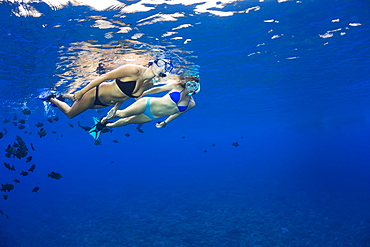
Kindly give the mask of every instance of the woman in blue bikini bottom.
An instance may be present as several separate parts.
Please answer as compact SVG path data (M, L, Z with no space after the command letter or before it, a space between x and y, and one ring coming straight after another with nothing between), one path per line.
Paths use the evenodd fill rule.
M185 76L180 78L180 82L171 83L158 87L152 88L144 92L143 95L169 91L167 94L162 97L144 97L138 100L123 110L119 110L112 114L112 117L104 117L101 121L102 124L106 124L107 127L116 127L125 126L131 124L138 124L145 123L164 116L168 116L169 117L165 120L156 124L156 128L161 128L167 125L171 121L175 119L195 106L195 102L192 95L200 91L199 77L191 76L185 77ZM113 123L106 123L108 119L113 119L116 118L121 118Z

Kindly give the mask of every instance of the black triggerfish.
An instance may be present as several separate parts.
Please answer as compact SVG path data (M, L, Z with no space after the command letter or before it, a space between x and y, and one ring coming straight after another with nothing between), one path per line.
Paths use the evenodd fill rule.
M48 177L58 180L62 178L62 175L60 173L52 172L48 174Z

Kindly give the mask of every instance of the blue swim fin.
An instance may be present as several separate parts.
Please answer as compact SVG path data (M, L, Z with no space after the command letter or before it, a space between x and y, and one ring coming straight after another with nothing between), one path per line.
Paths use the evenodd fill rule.
M93 117L93 118L95 125L89 130L89 134L96 140L98 140L100 136L101 132L101 130L105 127L101 128L102 123L101 125L100 120L101 119L99 119L95 117Z

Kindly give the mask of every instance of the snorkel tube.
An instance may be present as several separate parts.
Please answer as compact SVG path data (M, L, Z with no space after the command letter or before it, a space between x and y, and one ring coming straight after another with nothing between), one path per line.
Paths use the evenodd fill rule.
M185 86L186 85L192 83L190 84L195 84L190 87L194 89L195 90L189 93L188 92L188 96L191 96L195 94L200 92L200 84L201 83L192 81L190 82L186 82Z

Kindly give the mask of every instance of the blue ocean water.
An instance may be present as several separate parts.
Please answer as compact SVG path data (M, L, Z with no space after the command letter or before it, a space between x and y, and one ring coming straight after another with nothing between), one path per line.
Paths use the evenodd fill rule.
M6 157L6 151L1 155L0 184L14 184L12 191L0 191L0 247L37 246L232 246L262 247L303 246L370 247L370 142L369 76L370 46L370 3L362 0L298 1L271 0L249 1L226 0L158 1L30 1L0 1L0 71L0 133L0 149L4 150L22 140L27 148L25 157ZM46 106L35 97L45 88L53 88L60 92L73 92L96 77L95 68L100 61L112 69L124 63L140 63L162 53L171 57L176 67L175 73L192 73L200 76L202 91L194 97L198 106L162 129L156 129L153 122L145 124L140 133L135 125L126 126L101 135L101 143L96 143L81 126L92 126L92 116L102 117L110 109L90 110L71 120L54 108ZM19 175L34 164L37 168L26 176ZM56 180L47 176L52 172L60 173L63 178ZM16 171L8 170L3 163L14 165ZM40 138L42 127L46 135Z

